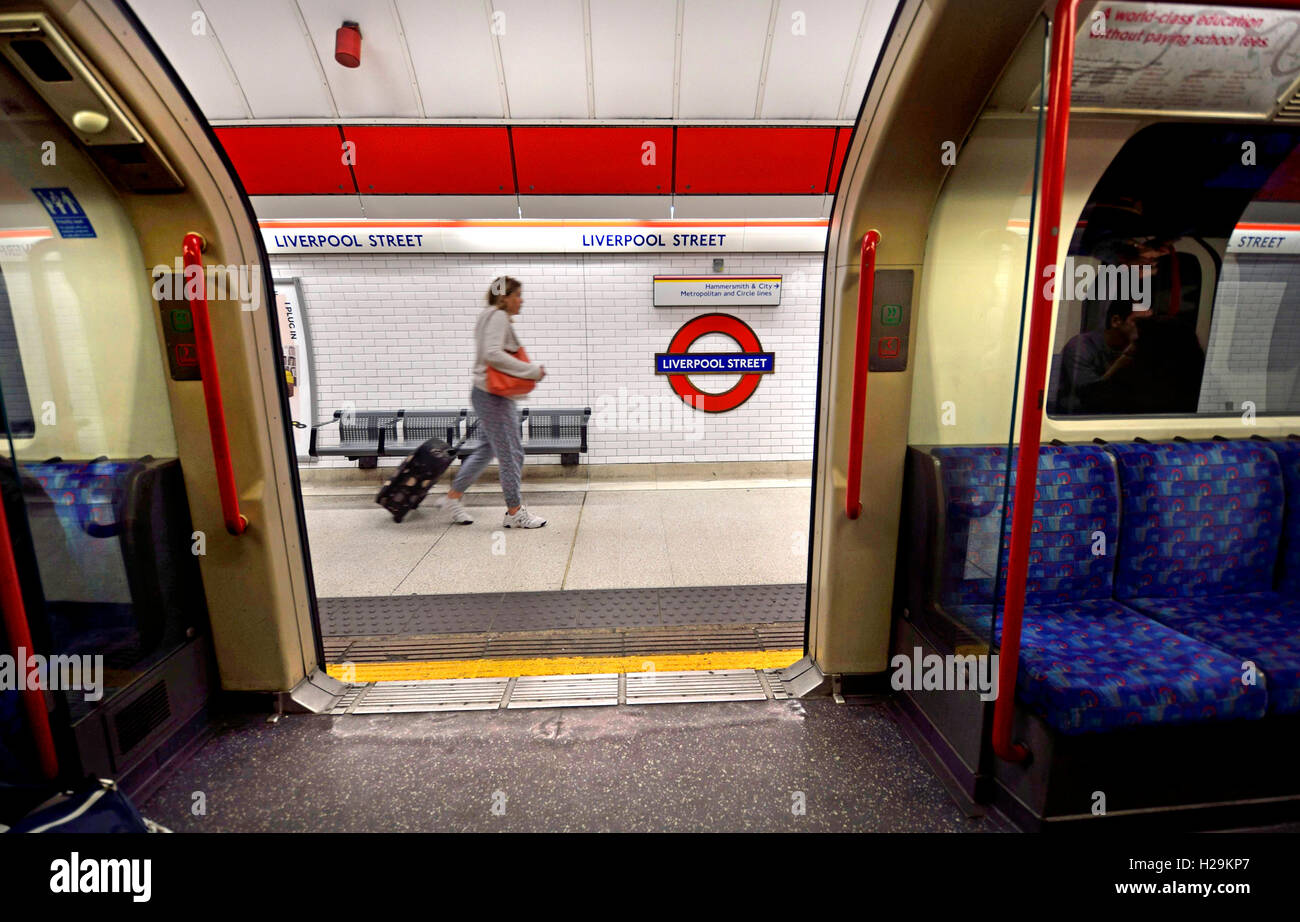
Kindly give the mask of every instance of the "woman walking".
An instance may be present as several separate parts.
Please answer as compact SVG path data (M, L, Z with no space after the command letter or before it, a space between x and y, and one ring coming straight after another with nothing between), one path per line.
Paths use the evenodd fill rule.
M512 398L489 392L487 379L489 367L518 378L541 380L545 375L544 366L522 360L514 355L522 349L513 331L513 318L522 308L522 284L512 277L504 276L494 281L487 294L487 307L480 313L475 326L476 356L472 374L471 405L478 416L482 442L462 464L447 494L436 505L448 511L456 524L471 524L473 520L460 501L465 491L478 477L494 456L498 459L501 484L507 506L503 527L508 528L536 528L546 525L546 519L531 513L523 506L520 491L520 478L524 455L521 443L519 413Z

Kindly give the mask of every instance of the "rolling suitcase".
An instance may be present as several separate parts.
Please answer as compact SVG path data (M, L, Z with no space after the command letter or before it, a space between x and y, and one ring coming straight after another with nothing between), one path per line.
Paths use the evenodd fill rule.
M421 503L437 480L451 464L456 452L443 439L431 438L425 442L401 464L394 476L382 487L375 500L393 515L395 521L400 523L404 517Z

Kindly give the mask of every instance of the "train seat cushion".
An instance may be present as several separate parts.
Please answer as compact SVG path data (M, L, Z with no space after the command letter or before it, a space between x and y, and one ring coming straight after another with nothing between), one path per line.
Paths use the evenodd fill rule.
M115 526L120 504L130 476L139 466L134 462L98 460L90 462L34 462L21 464L22 473L38 484L52 503L61 522L69 530L85 529L97 535Z
M1063 604L1025 606L1016 697L1058 731L1067 734L1103 732L1129 726L1263 717L1272 686L1244 684L1240 658L1145 616L1113 600L1093 599ZM957 605L951 610L982 638L988 635L990 607Z
M1099 447L1087 446L1042 446L1036 481L1033 525L1026 590L1026 604L1047 604L1084 599L1106 599L1112 597L1113 555L1095 552L1095 548L1112 548L1118 537L1118 488L1113 462ZM1004 597L1012 513L1018 449L1011 453L1009 486L1007 482L1007 448L991 447L942 447L931 450L939 465L946 527L941 547L941 601L947 606L992 602L995 583L1000 586L999 599ZM1001 515L1004 490L1007 494L1006 515Z
M1290 596L1300 596L1300 438L1270 443L1269 447L1280 462L1285 492L1285 511L1280 556L1279 591Z
M1128 604L1173 629L1231 654L1236 661L1238 672L1245 673L1244 663L1251 662L1267 677L1268 711L1274 714L1300 713L1300 599L1272 592L1241 595L1182 598L1138 599Z
M1118 443L1107 446L1117 457L1121 485L1122 511L1115 594L1120 600L1244 594L1272 591L1282 525L1283 487L1279 463L1264 443L1256 441L1210 441L1178 443Z

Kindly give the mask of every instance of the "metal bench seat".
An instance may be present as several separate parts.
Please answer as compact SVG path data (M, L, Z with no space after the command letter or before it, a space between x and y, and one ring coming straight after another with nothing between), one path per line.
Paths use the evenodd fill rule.
M377 456L382 453L384 442L397 441L397 422L401 411L381 410L340 410L335 411L332 419L312 426L308 452L312 456L341 456L358 461L361 468L374 468L377 464ZM337 424L337 429L328 428Z
M385 439L383 450L385 456L405 457L412 453L428 439L435 438L445 441L449 446L453 446L459 438L462 422L467 413L466 409L450 410L414 410L409 409L399 411L400 420L397 437L390 441Z

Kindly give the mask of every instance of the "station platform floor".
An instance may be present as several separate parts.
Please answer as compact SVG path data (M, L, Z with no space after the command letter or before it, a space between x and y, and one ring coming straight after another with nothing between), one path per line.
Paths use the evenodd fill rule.
M271 724L264 715L222 719L206 743L140 804L143 814L177 832L551 831L950 832L1002 831L992 817L965 817L903 733L889 706L881 702L836 704L829 697L795 700L478 712L336 716L288 715ZM193 791L206 793L207 813L193 814Z
M548 519L545 528L527 530L502 529L505 507L499 490L476 485L462 501L475 520L472 525L452 525L448 516L431 507L440 489L399 524L372 501L378 485L303 496L318 597L446 594L797 583L806 579L810 486L732 486L731 480L724 485L627 488L541 489L525 482L524 501L530 510Z
M399 525L372 500L385 471L345 471L339 479L305 480L304 499L324 650L331 675L361 681L640 671L648 656L656 669L780 668L799 658L803 646L810 481L787 466L716 466L696 479L660 464L601 478L582 468L524 480L525 503L549 522L544 528L521 531L503 529L504 504L492 470L466 494L464 502L475 523L457 526L431 505L445 485ZM353 668L359 664L400 664L400 669Z

